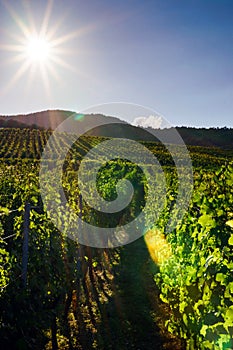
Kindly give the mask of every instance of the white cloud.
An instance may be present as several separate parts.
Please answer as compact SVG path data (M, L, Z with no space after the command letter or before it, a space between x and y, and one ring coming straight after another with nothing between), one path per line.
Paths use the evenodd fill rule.
M132 125L141 127L146 128L150 127L155 129L160 128L162 128L164 123L163 119L161 116L157 116L151 115L147 117L138 117L133 120Z

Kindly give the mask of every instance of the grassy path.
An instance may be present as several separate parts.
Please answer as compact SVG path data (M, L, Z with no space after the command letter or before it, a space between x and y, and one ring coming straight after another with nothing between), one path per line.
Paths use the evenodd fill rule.
M105 322L101 324L100 330L101 336L101 348L105 349L120 350L133 350L162 349L173 350L184 349L180 340L168 334L162 325L163 313L169 311L159 302L158 291L153 280L153 274L157 268L151 260L147 249L143 239L140 239L135 242L126 246L121 250L120 263L116 269L116 275L113 281L113 296L105 306L104 315Z

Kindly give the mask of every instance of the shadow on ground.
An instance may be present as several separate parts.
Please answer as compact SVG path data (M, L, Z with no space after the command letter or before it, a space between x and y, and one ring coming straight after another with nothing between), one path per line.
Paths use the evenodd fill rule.
M98 330L101 336L99 346L103 349L126 350L133 349L137 350L158 349L169 349L173 350L184 349L184 346L180 340L168 334L163 324L163 312L168 312L168 309L159 300L159 292L156 287L153 276L157 269L150 257L143 238L123 247L120 251L120 264L115 267L115 277L112 283L113 294L108 303L102 305L103 322L99 325Z

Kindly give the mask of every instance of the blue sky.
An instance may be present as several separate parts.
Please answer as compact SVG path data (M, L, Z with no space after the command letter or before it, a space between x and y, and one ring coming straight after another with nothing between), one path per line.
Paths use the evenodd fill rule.
M226 126L233 127L233 0L188 0L120 1L99 0L85 1L57 0L53 2L43 1L19 1L0 2L0 114L11 114L24 113L52 108L79 111L96 104L123 101L147 106L159 112L173 125L202 126ZM27 58L24 52L17 51L20 41L26 38L21 28L22 24L31 32L34 25L38 31L45 22L46 34L54 30L52 37L53 42L60 40L56 46L57 50L54 61L29 64L27 70L24 66ZM22 66L26 70L19 76ZM22 57L14 61L19 53Z

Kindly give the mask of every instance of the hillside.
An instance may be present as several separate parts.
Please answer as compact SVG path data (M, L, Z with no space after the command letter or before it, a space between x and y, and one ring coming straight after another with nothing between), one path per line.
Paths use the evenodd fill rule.
M99 127L87 132L88 135L114 137L131 138L135 140L154 141L159 141L154 135L165 137L170 142L177 142L173 136L173 132L174 128L157 130L151 129L143 129L126 123L117 118L105 116L100 114L81 115L70 111L56 110L49 110L25 115L7 116L0 116L0 128L19 128L42 129L47 129L54 130L66 119L74 115L70 120L69 130L65 130L71 132L78 130L82 135L91 128L92 124L93 118L100 124L107 121L110 125L106 125ZM215 147L226 149L233 149L233 128L203 128L183 127L176 127L177 130L186 144L194 146Z

